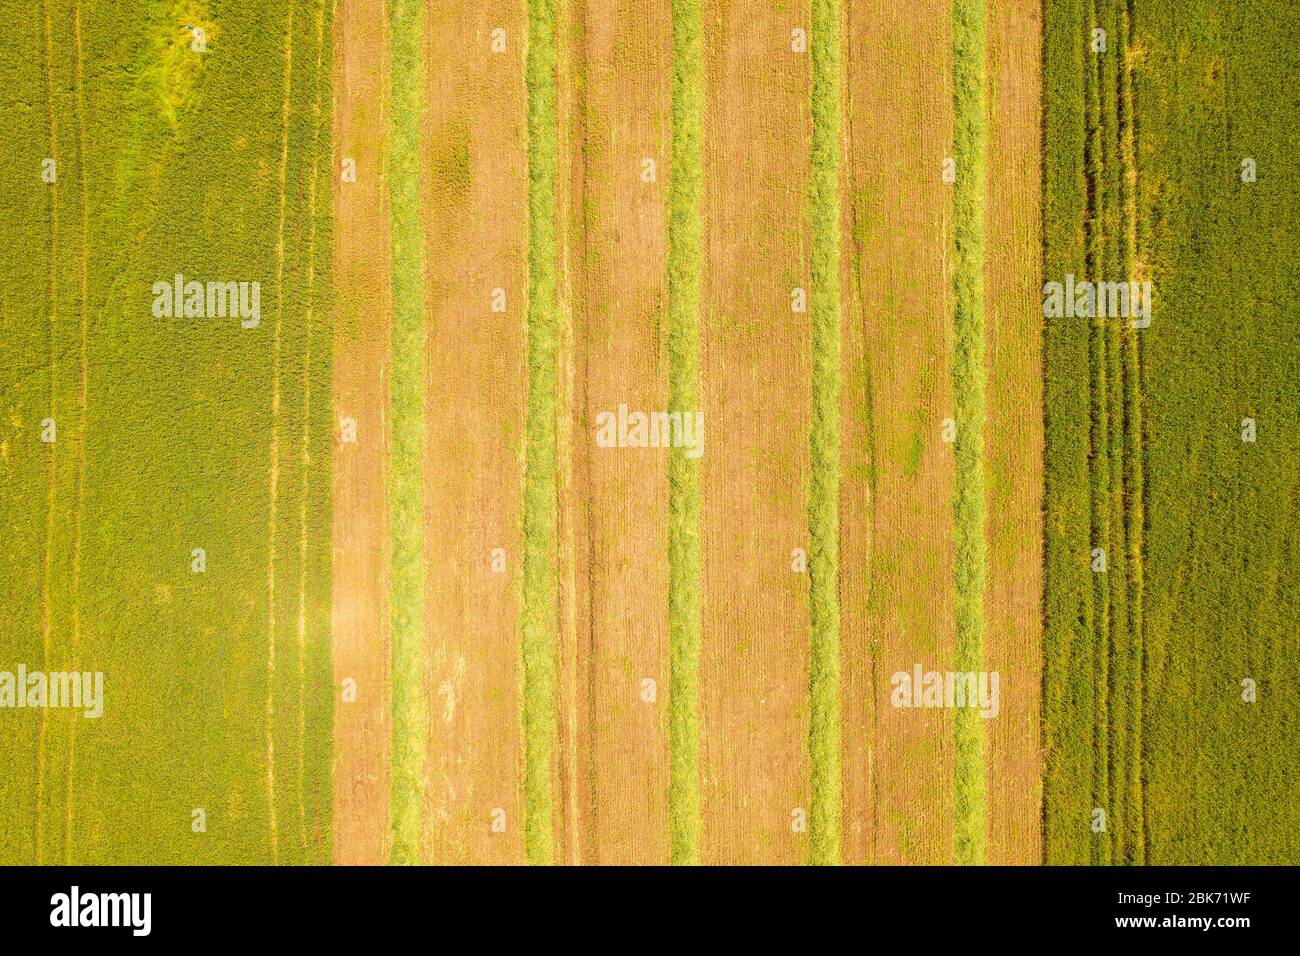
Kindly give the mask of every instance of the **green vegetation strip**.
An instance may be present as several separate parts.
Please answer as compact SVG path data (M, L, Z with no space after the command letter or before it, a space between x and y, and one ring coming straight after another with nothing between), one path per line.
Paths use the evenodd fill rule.
M671 159L668 210L669 409L687 413L699 410L699 338L702 174L701 133L704 98L701 33L701 6L699 0L672 0ZM683 448L672 448L669 460L669 607L670 675L669 722L670 754L670 862L681 865L698 864L700 855L701 814L700 809L698 699L700 642L699 461L686 458Z
M812 0L812 137L809 212L812 230L811 297L812 412L810 439L811 481L808 506L811 548L809 560L811 633L809 746L811 797L810 828L811 861L821 866L840 863L841 772L840 767L840 613L838 593L838 562L840 458L839 452L840 332L839 289L840 246L839 176L841 87L840 0Z
M419 155L422 72L422 7L418 0L395 0L391 9L391 67L392 101L388 173L390 194L393 311L394 315L390 410L392 431L389 500L392 535L391 578L391 630L393 723L391 820L393 841L390 861L395 864L419 864L424 759L422 663L423 657L423 562L422 479L424 350L426 337L423 298L424 280Z
M530 864L550 864L553 856L551 755L555 726L555 650L558 627L558 585L556 564L556 484L557 316L556 171L558 147L556 91L555 0L530 0L528 8L528 43L526 69L528 105L528 401L525 454L523 596L521 635L523 674L522 720L525 750L524 806L526 855Z
M953 0L954 105L954 156L958 169L954 197L954 232L955 352L953 372L957 430L954 510L956 642L954 667L959 673L983 670L983 637L985 488L982 433L984 416L984 222L986 129L985 108L985 17L983 0ZM978 712L970 708L955 708L956 769L954 791L954 855L958 864L979 865L985 861L985 826L984 735Z

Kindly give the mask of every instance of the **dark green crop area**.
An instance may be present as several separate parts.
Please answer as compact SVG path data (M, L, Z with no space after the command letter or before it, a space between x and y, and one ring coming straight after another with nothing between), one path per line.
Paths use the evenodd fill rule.
M1300 805L1294 799L1294 760L1300 733L1294 706L1300 652L1294 639L1300 604L1293 569L1300 554L1300 404L1300 339L1295 334L1296 149L1295 98L1288 85L1297 68L1297 25L1290 5L1273 1L1245 9L1217 4L1064 0L1046 5L1044 121L1044 280L1149 280L1152 284L1151 325L1140 329L1124 318L1048 318L1045 331L1047 456L1044 727L1046 856L1049 863L1178 864L1293 863L1300 859ZM1094 29L1106 30L1106 51L1094 50Z

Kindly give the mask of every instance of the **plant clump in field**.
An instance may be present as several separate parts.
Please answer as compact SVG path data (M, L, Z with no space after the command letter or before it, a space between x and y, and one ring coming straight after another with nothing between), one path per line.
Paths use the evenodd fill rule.
M140 85L149 92L159 111L174 131L178 128L179 118L193 96L204 66L204 61L211 51L220 31L218 23L207 16L206 5L195 0L178 0L168 18L155 24L152 42L152 61L140 74Z

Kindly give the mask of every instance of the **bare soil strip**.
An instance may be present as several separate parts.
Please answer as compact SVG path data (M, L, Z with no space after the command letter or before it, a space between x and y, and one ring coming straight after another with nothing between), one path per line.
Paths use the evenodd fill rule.
M637 10L615 0L590 0L585 23L584 192L582 316L574 335L584 340L585 370L573 443L586 467L577 487L587 502L587 600L589 701L587 739L590 748L591 864L666 864L668 860L668 624L668 453L665 449L595 447L595 419L603 412L665 410L668 392L665 188L668 181L671 22L665 9ZM655 164L653 181L646 182L644 161Z
M520 722L521 681L519 619L521 597L524 427L526 404L526 162L523 64L526 23L522 5L493 0L483 5L431 5L426 12L424 148L428 334L425 423L426 662L430 692L423 838L425 863L524 863L523 746ZM494 38L504 42L504 52L493 52Z
M1040 810L1042 797L1039 710L1042 681L1042 541L1043 443L1040 263L1040 129L1041 6L1033 0L987 0L990 112L986 221L986 448L988 560L985 599L984 667L1000 674L1001 712L986 722L987 863L995 865L1036 864L1042 860Z
M844 221L853 241L845 246L843 267L852 278L842 325L843 346L841 534L844 787L843 860L847 863L946 863L952 860L953 718L947 709L899 709L890 705L891 675L921 665L927 672L953 669L953 448L941 440L943 419L953 417L952 356L951 185L941 181L942 161L952 153L951 4L936 0L895 8L855 1L848 5L847 130Z
M557 473L557 553L559 585L559 679L554 772L557 809L554 822L557 861L577 865L596 860L594 826L596 807L594 799L591 736L593 731L591 677L592 642L589 591L589 517L591 508L588 475L591 436L587 421L585 395L587 354L586 319L585 78L588 58L585 38L586 0L560 0L557 11L557 75L563 78L557 92L557 128L558 132L556 229L558 237L558 306L556 452L560 466Z
M700 764L703 822L701 857L706 864L792 864L809 860L806 820L809 796L808 727L809 575L792 569L792 550L809 548L808 511L810 391L809 314L791 311L792 289L809 287L809 234L806 213L810 145L809 54L792 51L791 29L808 23L806 9L797 15L729 0L705 2L704 271L700 374L705 433L701 472L702 646L700 668Z
M387 189L383 166L383 147L387 125L387 22L383 5L361 0L340 0L334 17L334 258L335 296L333 406L337 438L333 463L332 643L335 686L355 681L356 701L336 704L334 734L333 860L344 865L375 865L387 862L391 840L389 822L391 715L388 622L388 535L386 511L388 369L392 318L387 217ZM345 159L355 163L356 182L343 182L340 175Z

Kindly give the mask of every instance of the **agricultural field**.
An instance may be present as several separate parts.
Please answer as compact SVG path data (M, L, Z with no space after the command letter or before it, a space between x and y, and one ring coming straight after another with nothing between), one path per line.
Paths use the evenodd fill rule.
M0 0L0 147L12 173L0 182L0 517L0 863L719 865L1300 863L1295 772L1300 481L1295 195L1297 18L1277 0L1225 10L1207 0L917 0L911 3L561 0Z

